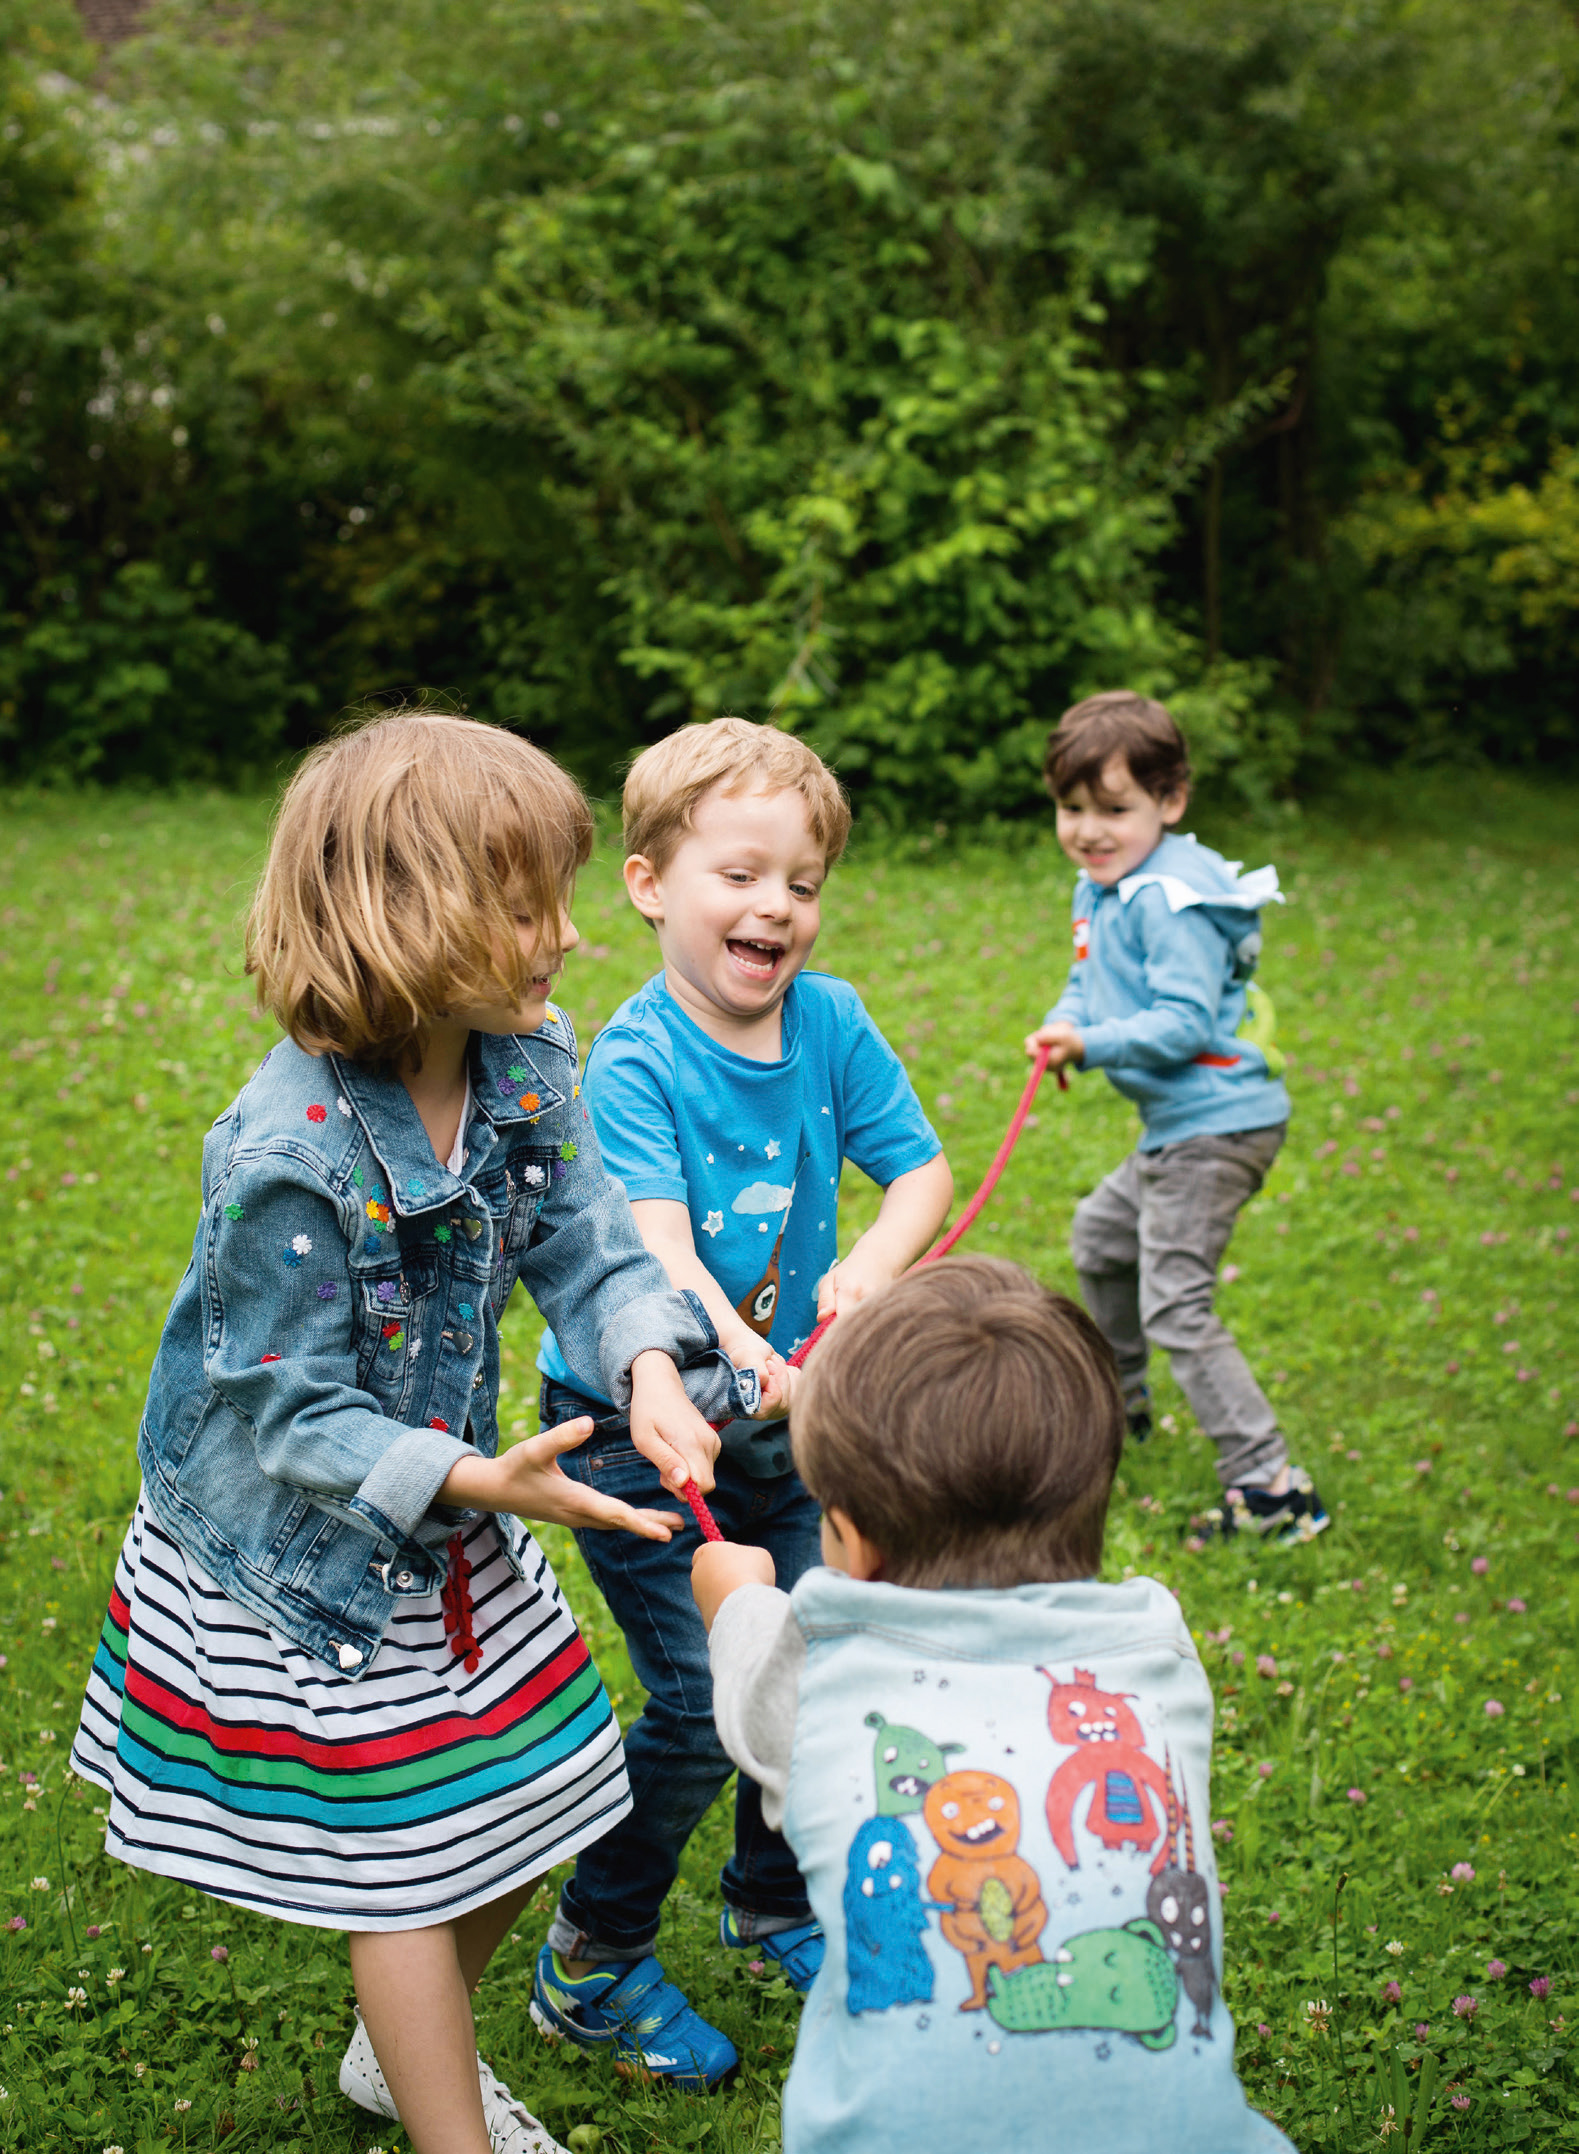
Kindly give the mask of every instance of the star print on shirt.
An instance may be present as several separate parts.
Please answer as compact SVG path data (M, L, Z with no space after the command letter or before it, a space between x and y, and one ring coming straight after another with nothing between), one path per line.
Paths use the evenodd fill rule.
M711 1237L716 1237L723 1230L724 1221L722 1212L718 1210L708 1211L703 1222L703 1231L707 1232Z
M777 1140L769 1140L765 1148L766 1157L771 1160L780 1156L782 1148Z

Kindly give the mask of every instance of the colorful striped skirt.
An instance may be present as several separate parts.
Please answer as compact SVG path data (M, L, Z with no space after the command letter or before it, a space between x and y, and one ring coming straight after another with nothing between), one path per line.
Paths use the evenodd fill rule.
M109 1792L106 1850L132 1865L180 1880L221 1899L308 1925L388 1932L449 1921L524 1884L601 1836L631 1808L622 1750L609 1700L545 1557L518 1521L485 1517L469 1528L461 1551L472 1566L461 1631L467 1651L452 1650L441 1592L401 1605L367 1674L354 1682L288 1643L191 1563L140 1501L125 1540L70 1762L78 1773ZM500 1535L512 1534L527 1575L518 1579L505 1557Z

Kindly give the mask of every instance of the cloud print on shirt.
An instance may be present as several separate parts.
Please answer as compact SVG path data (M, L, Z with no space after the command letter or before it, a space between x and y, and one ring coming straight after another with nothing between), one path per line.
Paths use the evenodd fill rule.
M756 1181L739 1191L733 1200L731 1208L734 1213L751 1215L768 1214L784 1211L790 1206L794 1188Z

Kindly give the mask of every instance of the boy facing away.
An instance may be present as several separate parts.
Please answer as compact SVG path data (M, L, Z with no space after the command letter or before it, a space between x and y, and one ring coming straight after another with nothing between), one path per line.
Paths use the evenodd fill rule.
M1177 830L1190 796L1185 740L1164 705L1125 691L1091 696L1065 713L1049 740L1044 776L1056 804L1058 841L1080 871L1073 895L1073 961L1066 986L1045 1021L1025 1042L1028 1056L1047 1048L1052 1067L1100 1068L1139 1111L1145 1128L1138 1148L1076 1207L1070 1244L1083 1295L1115 1354L1131 1433L1143 1440L1151 1426L1146 1374L1150 1344L1162 1347L1202 1429L1215 1443L1224 1504L1203 1522L1225 1535L1243 1531L1288 1541L1312 1539L1329 1521L1308 1474L1292 1464L1274 1411L1213 1305L1217 1272L1240 1210L1261 1187L1284 1139L1290 1108L1269 998L1251 981L1261 946L1259 907L1280 898L1275 867L1248 874Z
M794 1849L828 1940L785 2090L784 2154L943 2154L986 2143L1022 2151L1104 2148L1107 2154L1273 2154L1289 2142L1245 2101L1232 2067L1233 2026L1222 2000L1221 1905L1208 1837L1211 1693L1178 1604L1155 1580L1097 1584L1108 1496L1125 1435L1112 1355L1085 1312L1002 1259L948 1259L900 1281L837 1324L810 1361L796 1407L795 1458L823 1507L824 1563L784 1594L763 1551L713 1544L696 1550L693 1587L709 1631L718 1728Z
M732 1422L723 1432L711 1508L726 1535L763 1551L788 1583L818 1561L818 1509L793 1470L783 1415L798 1375L783 1360L828 1312L846 1313L903 1271L929 1246L952 1200L952 1177L907 1076L847 983L804 969L819 933L821 889L848 836L849 810L831 773L802 742L766 727L729 718L684 729L639 756L625 785L626 888L655 931L664 968L614 1014L590 1053L584 1089L607 1167L626 1185L640 1233L674 1285L700 1303L733 1363L755 1368L777 1420ZM736 2050L665 1977L652 1949L685 1843L733 1770L714 1725L706 1637L690 1592L690 1554L699 1537L690 1524L668 1544L643 1543L658 1560L631 1560L616 1534L589 1533L579 1545L623 1633L648 1701L624 1740L634 1806L629 1818L580 1856L538 1962L532 2014L540 2027L700 2092L737 2064ZM722 1873L722 1942L776 1961L796 1988L808 1987L824 1947L793 1855L744 1774L738 1783L734 1855ZM564 1455L564 1471L629 1502L669 1501L590 1368L576 1368L550 1333L541 1351L543 1427L588 1414L598 1423L586 1445ZM884 1188L877 1220L838 1261L837 1188L847 1158Z

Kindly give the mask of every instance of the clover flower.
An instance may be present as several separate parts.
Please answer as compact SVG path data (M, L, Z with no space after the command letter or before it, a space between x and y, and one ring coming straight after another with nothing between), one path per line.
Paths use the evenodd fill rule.
M107 1987L113 1989L125 1978L126 1972L125 1967L113 1966L108 1971L106 1977Z
M40 1875L32 1877L30 1889L36 1892L48 1892L50 1882L47 1876Z
M222 1963L228 1961L229 1955L228 1950L223 1944L212 1946L210 1954L212 1960Z
M1430 2035L1430 2023L1424 2022L1415 2023L1413 2031L1415 2040L1423 2043Z
M1357 1787L1350 1787L1347 1791L1347 1799L1357 1806L1367 1803L1368 1797L1365 1791Z
M1473 2020L1479 2010L1479 1999L1464 1993L1453 2000L1452 2009L1454 2016L1464 2020Z
M71 1985L66 1991L66 2004L68 2011L78 2012L85 2008L88 2001L86 1991L78 1985Z
M1487 1962L1486 1973L1486 1979L1494 1981L1499 1980L1506 1976L1508 1970L1506 1964L1496 1957Z
M1544 2000L1549 1994L1551 1985L1549 1977L1539 1976L1532 1979L1528 1985L1531 1996L1538 2000Z
M1275 1658L1270 1654L1261 1654L1257 1656L1255 1665L1257 1674L1268 1679L1276 1678L1277 1673L1277 1664Z
M1383 1987L1382 1994L1384 2001L1393 2004L1401 2003L1402 1991L1400 1983L1395 1979L1391 1979Z
M1456 2111L1463 2112L1468 2110L1471 2106L1471 2099L1468 2095L1461 2093L1456 2093L1450 2097L1451 2105Z
M1404 1954L1406 1949L1403 1943L1396 1939L1388 1941L1384 1948L1387 1954L1395 1958L1401 1958Z
M1476 1873L1472 1865L1465 1861L1460 1861L1453 1866L1450 1873L1451 1878L1458 1883L1466 1883L1474 1881Z
M174 2104L175 2112L179 2115L185 2115L192 2109L192 2101L188 2098L177 2098Z
M1502 1717L1506 1710L1504 1705L1496 1698L1486 1699L1483 1710L1486 1716L1492 1719Z
M1324 2000L1307 2001L1304 2009L1307 2023L1316 2033L1324 2033L1329 2029L1331 2018L1331 2006Z

